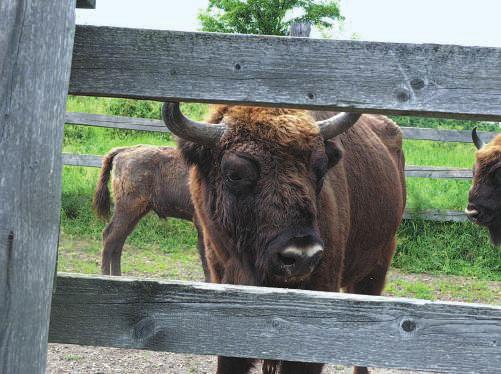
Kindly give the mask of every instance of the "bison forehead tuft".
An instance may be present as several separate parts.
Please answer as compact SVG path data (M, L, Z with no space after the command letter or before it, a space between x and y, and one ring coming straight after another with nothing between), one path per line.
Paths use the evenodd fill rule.
M318 141L319 133L319 129L314 120L307 111L292 109L239 106L219 106L214 108L209 120L212 123L219 123L224 122L228 127L231 137L246 135L248 138L275 143L287 147L292 147L302 149L310 149Z

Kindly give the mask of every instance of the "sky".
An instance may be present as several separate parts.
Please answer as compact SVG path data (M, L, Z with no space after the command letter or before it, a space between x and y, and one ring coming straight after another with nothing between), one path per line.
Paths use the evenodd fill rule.
M358 40L415 43L434 43L501 47L501 0L345 0L339 0L341 12L346 19L340 29L333 33L336 39L351 39L355 35ZM105 25L136 28L163 29L186 31L197 31L201 28L196 17L199 11L207 6L208 0L96 0L97 6L95 10L77 9L77 24ZM319 37L320 33L313 33L313 37Z

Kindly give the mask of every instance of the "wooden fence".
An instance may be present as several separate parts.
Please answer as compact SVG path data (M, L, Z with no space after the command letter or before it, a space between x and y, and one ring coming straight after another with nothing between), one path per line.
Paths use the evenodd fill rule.
M161 120L100 115L84 113L68 112L66 116L66 124L80 125L121 129L157 132L170 132ZM406 139L439 141L444 142L456 142L471 143L471 131L457 130L447 130L424 128L401 127ZM406 165L406 177L451 179L462 180L468 180L472 178L472 170L468 169L441 167ZM466 215L461 211L438 209L416 211L406 210L405 219L419 218L425 220L462 222L467 220ZM101 167L101 157L96 155L70 154L64 153L63 158L63 164L72 166ZM498 132L478 132L479 136L486 142L490 141Z
M66 88L73 94L148 99L262 104L317 109L443 116L501 121L501 49L434 45L395 44L177 32L85 26L74 26L74 1L38 1L6 0L0 11L1 24L0 55L4 64L0 74L0 262L0 372L43 373L46 364L47 336L53 342L141 348L189 353L326 362L454 372L496 372L501 366L501 307L316 292L191 283L165 282L60 274L50 310L55 267L60 203L61 156ZM72 50L71 77L69 71Z

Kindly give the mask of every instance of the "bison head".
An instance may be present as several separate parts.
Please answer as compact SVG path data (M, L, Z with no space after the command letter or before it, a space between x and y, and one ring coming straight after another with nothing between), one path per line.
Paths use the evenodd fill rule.
M469 219L478 224L488 228L491 240L496 245L501 245L501 136L498 136L490 143L485 146L478 136L475 128L472 132L472 139L477 149L474 169L473 184L469 192L469 198L468 205L465 211Z
M234 106L220 106L214 112L209 124L192 121L182 115L178 103L165 103L163 111L164 121L174 134L181 138L179 145L184 157L189 164L193 165L190 186L195 207L209 239L219 254L226 262L237 264L238 275L226 275L222 282L230 282L269 286L298 284L307 280L317 266L323 255L324 244L320 236L318 212L322 204L329 204L321 195L325 173L340 160L342 152L340 144L333 138L354 124L359 119L360 114L342 113L317 124L307 112L296 110Z

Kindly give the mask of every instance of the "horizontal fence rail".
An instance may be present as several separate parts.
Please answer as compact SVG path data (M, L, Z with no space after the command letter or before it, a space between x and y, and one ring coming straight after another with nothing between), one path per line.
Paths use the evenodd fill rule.
M442 302L321 292L182 282L165 282L109 277L94 277L66 274L59 274L52 303L49 342L144 349L182 353L219 355L341 364L453 372L495 373L501 366L501 307L484 305Z
M472 171L469 169L464 169L456 168L458 169L444 167L422 166L407 165L405 171L407 177L430 178L440 178L453 179L468 180L472 178ZM97 155L75 154L63 153L63 162L65 165L91 167L101 167L102 157Z
M472 143L471 131L467 130L453 130L437 129L425 128L405 127L401 126L404 135L404 139L437 141L444 142L451 142ZM488 142L501 133L501 132L484 132L478 131L477 133L484 142Z
M134 118L122 116L114 116L94 114L74 112L66 112L66 124L83 125L110 128L156 132L171 132L166 126L163 121L159 120L139 118Z
M442 210L433 210L415 211L407 209L404 218L407 219L420 219L446 222L447 221L462 222L467 221L467 217L463 212ZM439 168L421 167L411 166L409 172L405 171L407 176L417 176L431 178L449 178L468 179L468 171L471 175L471 171L459 169L455 170L450 170L443 168ZM101 167L103 157L94 155L74 154L63 153L63 164L69 166L97 167Z
M166 31L90 26L79 25L76 30L69 93L77 95L124 97L142 99L237 103L299 107L321 110L347 110L367 112L492 120L501 120L501 48L465 47L452 45L387 43L208 33Z
M146 131L159 132L171 132L161 120L103 115L73 112L66 112L66 123L69 124L122 129ZM447 142L457 142L472 143L471 131L463 130L450 130L423 128L405 127L401 126L405 139L438 141ZM478 133L480 137L484 142L488 142L497 135L501 133L493 132L479 132Z

